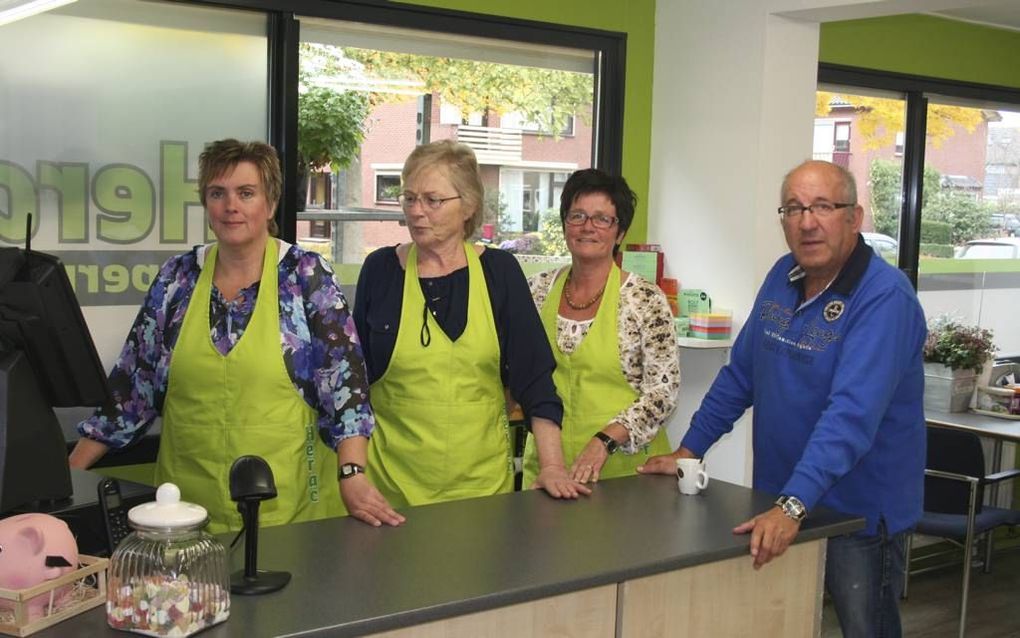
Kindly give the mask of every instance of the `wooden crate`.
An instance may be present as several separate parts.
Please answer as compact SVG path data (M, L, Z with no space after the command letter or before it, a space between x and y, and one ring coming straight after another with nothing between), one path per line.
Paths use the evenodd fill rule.
M0 633L8 635L23 637L54 625L73 616L105 603L106 597L108 559L79 554L79 568L60 577L30 588L18 590L0 589L0 602L13 603L13 622L7 622L8 618L0 619ZM62 605L45 608L43 617L29 621L28 601L38 596L53 592L62 587L81 583ZM0 615L11 616L10 610L1 610Z

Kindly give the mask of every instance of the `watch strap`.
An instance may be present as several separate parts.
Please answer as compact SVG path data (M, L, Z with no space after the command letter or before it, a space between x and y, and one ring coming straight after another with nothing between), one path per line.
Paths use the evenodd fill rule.
M601 431L599 431L594 434L594 438L600 439L609 454L615 453L619 447L619 443L610 436Z

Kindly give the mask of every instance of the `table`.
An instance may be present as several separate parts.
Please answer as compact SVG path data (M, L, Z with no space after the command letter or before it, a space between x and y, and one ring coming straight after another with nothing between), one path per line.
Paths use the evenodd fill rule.
M1005 419L968 412L953 413L933 410L925 410L926 422L928 426L940 427L975 433L979 436L990 438L993 442L992 462L991 473L997 472L1002 469L1002 447L1004 442L1020 443L1020 420ZM998 484L993 484L990 491L990 502L998 506Z
M819 632L826 537L862 530L865 520L817 508L806 520L789 553L756 571L748 554L748 535L733 536L731 527L772 506L774 495L715 480L698 496L680 496L674 477L635 476L599 482L592 496L576 501L557 501L540 492L529 491L409 508L405 526L375 529L348 517L262 529L259 541L259 568L291 571L294 579L281 592L255 597L232 596L231 619L202 633L203 637L300 635L315 636L531 636L702 635L816 636ZM35 635L40 638L63 636L125 636L107 627L103 608L97 608ZM236 569L243 560L242 542L230 555Z

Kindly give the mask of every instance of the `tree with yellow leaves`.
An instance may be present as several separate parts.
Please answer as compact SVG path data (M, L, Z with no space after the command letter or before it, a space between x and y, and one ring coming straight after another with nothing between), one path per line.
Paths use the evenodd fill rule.
M904 101L895 99L857 95L848 96L819 90L816 94L816 117L829 117L835 105L850 105L858 115L856 126L865 150L874 150L894 144L896 133L905 130ZM926 135L929 143L935 148L940 148L945 141L955 135L958 128L962 128L971 134L982 121L983 115L980 109L930 103L928 107Z

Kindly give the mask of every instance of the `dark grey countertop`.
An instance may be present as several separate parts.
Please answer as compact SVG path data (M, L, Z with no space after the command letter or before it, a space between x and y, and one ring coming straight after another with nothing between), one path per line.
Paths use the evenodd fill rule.
M204 636L272 636L288 634L354 636L485 610L743 555L748 553L748 535L733 536L733 526L770 507L775 496L716 480L699 496L682 496L672 477L637 476L599 482L592 496L575 501L557 501L540 492L531 491L412 508L406 512L408 521L400 528L372 528L351 518L334 519L261 530L259 568L292 571L293 581L280 592L256 597L232 596L231 619L200 634ZM805 520L797 542L853 532L863 527L863 520L818 509ZM34 635L41 637L125 635L107 628L103 606ZM243 561L243 542L230 555L237 569Z

